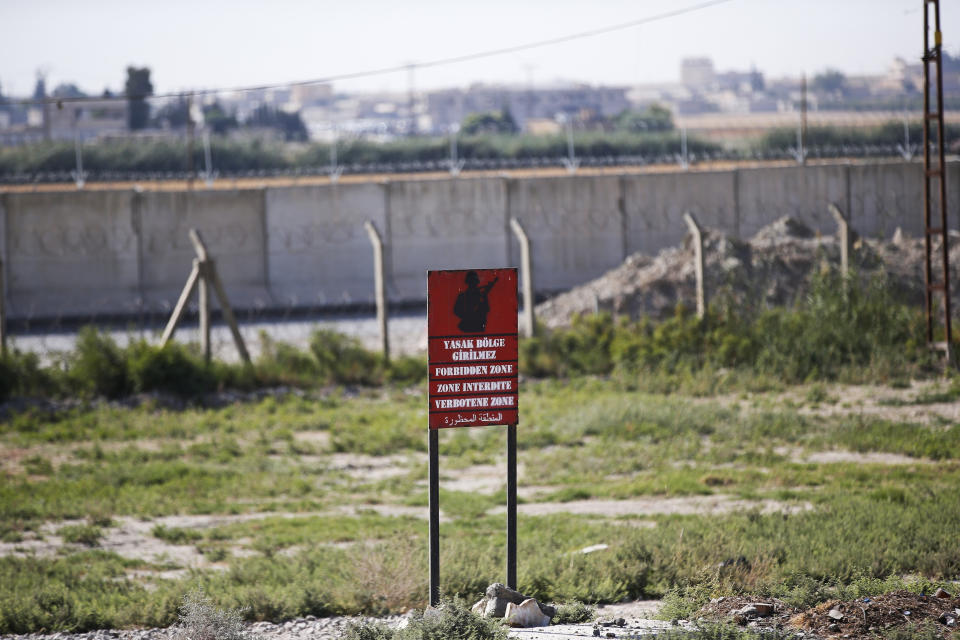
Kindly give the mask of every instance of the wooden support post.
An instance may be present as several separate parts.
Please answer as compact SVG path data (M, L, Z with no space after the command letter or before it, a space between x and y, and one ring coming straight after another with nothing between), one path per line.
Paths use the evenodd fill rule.
M231 306L227 297L226 292L220 279L213 260L209 260L208 263L211 283L217 296L224 317L229 327L237 349L243 361L247 364L251 364L251 359L247 350Z
M162 335L160 344L161 348L165 346L171 338L176 328L180 321L189 299L196 285L200 275L200 261L194 258L192 269L185 285Z
M696 279L696 296L697 314L700 319L704 318L706 311L706 294L704 278L704 264L703 241L702 229L693 215L689 212L685 212L683 215L685 221L693 237L694 249L694 263Z
M373 247L375 296L377 319L381 340L381 348L383 356L385 362L389 363L390 358L389 349L388 316L388 311L385 290L384 257L384 248L381 236L371 221L365 221L364 226L368 234L371 243Z
M188 232L189 238L194 247L198 259L202 262L208 261L209 257L206 247L198 230L192 227Z
M4 265L2 260L0 260L0 357L5 357L7 354L7 332L6 323L5 300L4 271Z
M181 318L193 289L199 286L200 306L200 323L201 345L206 361L209 362L211 357L209 287L212 287L219 301L224 318L230 328L238 352L245 363L250 364L251 360L239 329L238 324L215 266L215 261L210 257L202 238L196 229L190 229L188 234L197 255L193 262L193 267L175 308L161 338L161 347L165 346L172 336Z
M515 217L511 217L510 222L511 227L520 244L521 250L521 269L523 285L523 317L524 335L531 338L534 334L535 328L533 281L530 242L529 238L520 222Z
M835 204L830 203L827 208L834 218L838 226L838 239L840 246L841 272L845 278L849 273L849 257L852 247L852 243L848 220L841 210Z
M189 229L189 236L199 259L205 264L205 276L208 282L212 286L220 304L222 313L231 331L238 352L245 363L250 364L251 360L238 326L236 319L215 265L215 261L210 257L199 231L195 229Z
M201 351L206 363L210 363L212 354L211 339L211 330L210 299L208 282L209 280L209 261L200 261L198 265L200 272L200 276L198 280L199 318L199 327Z

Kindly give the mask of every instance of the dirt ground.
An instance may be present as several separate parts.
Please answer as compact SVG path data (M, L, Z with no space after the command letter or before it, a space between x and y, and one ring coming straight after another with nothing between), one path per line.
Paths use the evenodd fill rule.
M819 637L835 637L850 638L871 637L890 630L911 625L932 627L940 636L954 637L960 617L960 597L956 598L945 592L940 593L941 597L931 594L916 594L905 591L896 591L891 593L848 601L829 601L803 611L799 611L776 599L744 596L714 599L698 612L699 619L720 622L732 622L745 626L786 630L796 630ZM743 608L752 603L773 604L773 612L769 615L744 615Z

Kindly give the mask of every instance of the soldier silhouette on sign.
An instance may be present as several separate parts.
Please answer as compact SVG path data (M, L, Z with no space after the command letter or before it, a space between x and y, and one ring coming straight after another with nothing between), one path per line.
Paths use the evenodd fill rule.
M479 275L473 270L467 272L465 279L467 289L459 294L455 302L453 312L460 320L458 327L463 333L481 333L485 331L487 316L490 309L488 298L489 292L496 283L498 278L481 287L479 283Z

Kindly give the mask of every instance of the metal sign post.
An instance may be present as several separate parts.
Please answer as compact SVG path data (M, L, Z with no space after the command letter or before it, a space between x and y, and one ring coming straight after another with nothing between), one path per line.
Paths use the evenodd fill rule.
M444 428L501 425L507 427L507 586L516 590L516 426L518 422L518 375L517 268L428 272L429 428L429 518L430 604L435 607L439 602L439 430Z

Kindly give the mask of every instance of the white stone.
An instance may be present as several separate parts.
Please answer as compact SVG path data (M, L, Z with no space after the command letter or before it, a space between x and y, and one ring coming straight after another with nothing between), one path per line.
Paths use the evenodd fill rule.
M544 614L541 610L536 600L532 598L528 598L519 605L508 603L506 608L505 621L509 626L528 628L546 626L550 624L550 617Z

